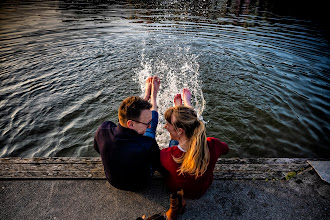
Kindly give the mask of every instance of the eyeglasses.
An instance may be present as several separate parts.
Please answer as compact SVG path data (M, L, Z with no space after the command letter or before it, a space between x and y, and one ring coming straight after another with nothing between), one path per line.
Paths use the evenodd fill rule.
M151 121L147 123L141 122L136 120L130 119L132 121L146 125L148 127L149 127L152 121L151 119Z

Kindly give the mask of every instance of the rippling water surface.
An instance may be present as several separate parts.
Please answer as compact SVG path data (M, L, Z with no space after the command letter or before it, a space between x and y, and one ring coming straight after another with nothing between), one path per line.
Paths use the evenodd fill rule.
M206 124L208 134L228 143L231 150L227 157L330 157L329 133L330 129L329 36L321 10L316 17L310 13L312 4L306 5L299 9L297 5L279 1L244 1L207 0L190 3L183 1L158 1L22 1L5 1L0 4L0 144L0 157L14 156L29 157L52 156L98 156L93 148L93 135L99 125L106 120L117 121L117 110L124 97L143 94L145 79L151 75L158 75L162 82L159 98L160 123L157 140L162 148L167 146L169 137L163 128L164 124L162 113L171 106L173 96L187 86L193 93L193 104Z

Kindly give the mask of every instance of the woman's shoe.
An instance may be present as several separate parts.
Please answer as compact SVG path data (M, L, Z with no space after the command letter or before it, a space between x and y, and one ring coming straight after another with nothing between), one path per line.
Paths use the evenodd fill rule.
M156 214L154 215L153 215L147 218L143 217L140 217L135 220L166 220L165 216L160 214Z
M186 205L186 202L183 197L183 190L182 190L175 193L171 194L170 203L170 208L165 214L168 220L176 220L179 215L184 213Z
M181 191L177 191L178 198L179 200L179 204L180 214L183 214L185 211L186 205L186 201L183 197L184 193L183 194L183 190L179 190Z

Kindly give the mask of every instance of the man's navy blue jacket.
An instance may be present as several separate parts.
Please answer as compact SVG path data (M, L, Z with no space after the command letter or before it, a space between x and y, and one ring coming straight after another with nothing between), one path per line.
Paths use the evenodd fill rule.
M160 163L160 150L157 143L153 138L144 136L139 134L134 130L123 127L119 124L117 125L110 121L106 121L97 130L94 137L94 148L101 156L102 161L106 177L111 185L120 189L136 191L144 187L149 183L154 169L159 170L161 166Z

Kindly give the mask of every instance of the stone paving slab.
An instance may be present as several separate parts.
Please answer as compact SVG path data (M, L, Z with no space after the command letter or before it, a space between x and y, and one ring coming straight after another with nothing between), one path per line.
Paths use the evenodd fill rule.
M308 163L314 168L321 178L323 180L327 182L328 183L330 183L330 161L309 161L308 159Z
M0 158L0 179L105 179L102 162L99 157L89 157L75 158L62 157L58 158ZM285 179L288 174L300 172L310 166L306 158L220 158L217 162L214 171L214 178L218 180L248 180ZM155 178L160 176L156 173ZM313 161L313 159L308 160Z

